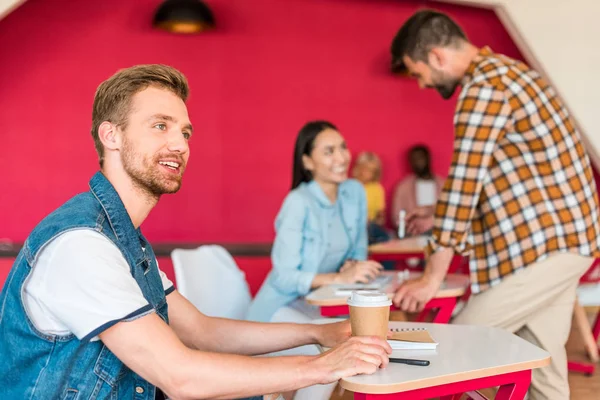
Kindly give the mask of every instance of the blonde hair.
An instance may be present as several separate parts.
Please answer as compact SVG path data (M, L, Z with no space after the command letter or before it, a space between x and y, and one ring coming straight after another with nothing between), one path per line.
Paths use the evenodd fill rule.
M96 92L93 105L91 132L99 159L100 166L102 167L104 156L104 148L99 136L98 127L106 120L124 129L127 125L132 99L134 95L150 86L166 89L171 91L185 102L189 93L188 81L183 74L174 68L166 65L154 64L152 65L139 65L121 70L105 81L101 83Z
M375 171L372 182L376 182L380 180L382 172L382 164L380 158L374 153L369 151L365 151L358 154L356 159L355 164L352 170L352 174L355 179L358 175L359 169L366 164L370 164L370 163L375 165Z

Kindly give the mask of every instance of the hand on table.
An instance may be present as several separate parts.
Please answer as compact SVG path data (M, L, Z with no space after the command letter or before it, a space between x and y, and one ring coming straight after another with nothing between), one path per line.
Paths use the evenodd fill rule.
M407 222L407 234L412 236L416 236L424 234L432 229L434 224L434 220L433 216L428 216L430 217L414 218Z
M406 312L418 312L422 310L427 302L429 302L435 295L439 289L443 280L434 277L428 274L425 274L418 278L408 280L403 282L394 295L393 302L396 307Z
M434 215L435 210L434 206L419 206L421 207L417 207L409 212L406 216L406 220L408 221L409 219L417 217L418 218L422 218L432 216Z
M434 208L431 206L426 206L424 207L418 207L410 212L406 217L406 230L407 234L412 235L419 235L432 229L433 228L434 220L433 213L434 215Z
M340 270L336 279L336 283L343 283L347 284L360 283L367 283L379 275L383 269L383 266L379 263L375 261L363 261L349 260L344 263Z
M377 371L378 368L385 368L389 362L389 356L392 350L389 344L384 340L378 337L363 336L359 337L352 337L346 341L310 361L319 372L321 376L319 383L324 384L335 382L342 378L352 376L359 374L371 374Z

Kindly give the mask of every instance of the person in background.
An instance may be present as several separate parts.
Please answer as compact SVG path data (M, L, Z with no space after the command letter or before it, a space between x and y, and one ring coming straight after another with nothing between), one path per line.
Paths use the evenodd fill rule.
M296 138L293 161L292 190L286 197L275 221L276 234L271 255L273 267L249 308L248 319L262 322L277 321L282 319L308 322L319 315L316 309L307 309L302 297L314 289L333 283L353 284L359 282L365 283L378 276L382 268L379 263L367 260L367 202L364 188L357 180L347 178L351 156L343 137L332 123L325 121L312 121L303 126Z
M209 317L200 312L178 292L158 266L152 248L139 228L162 196L179 191L189 157L189 142L193 132L185 102L189 92L187 80L179 71L165 65L141 65L119 71L99 86L93 104L92 133L101 169L90 179L90 191L75 196L41 221L29 235L6 280L0 298L0 399L127 399L154 400L158 387L173 399L237 398L291 390L306 386L335 382L342 377L372 372L386 365L392 348L381 338L350 338L349 322L321 325L305 324L263 324ZM310 343L320 343L334 349L318 357L250 357Z
M352 176L357 180L363 184L365 190L367 202L368 234L368 240L369 244L384 242L390 240L390 235L385 229L385 190L380 182L382 170L382 166L380 158L374 152L361 152L357 157L355 164L352 170Z
M478 48L470 42L458 24L445 14L430 10L422 10L410 17L394 38L391 49L393 68L406 70L417 80L421 88L434 88L445 99L450 99L457 88L461 87L454 117L454 151L448 176L435 208L433 231L428 250L430 255L422 277L404 283L395 294L393 302L403 310L417 311L431 299L442 283L454 254L468 253L472 296L453 322L459 324L492 326L506 329L548 351L553 358L550 366L533 370L529 398L534 399L570 399L565 345L569 335L577 285L580 278L600 254L600 215L597 192L590 161L574 122L559 96L543 77L524 63L494 52L488 47ZM431 210L421 209L406 217L409 223L414 219L432 217Z
M378 263L367 260L367 205L364 187L358 182L347 177L351 156L343 137L334 125L326 121L314 121L306 124L300 131L296 140L293 159L292 189L285 199L275 221L276 235L271 255L273 267L251 305L247 318L254 321L291 322L309 322L320 317L318 308L307 305L302 298L312 290L333 283L352 284L358 282L367 282L378 276L383 267ZM328 399L335 385L325 385L299 390L295 399ZM295 354L318 354L317 346L304 346L298 349L281 353L286 355Z
M393 195L391 210L391 219L394 223L394 227L398 228L400 210L404 210L407 216L420 208L430 208L435 205L436 201L444 183L443 178L437 176L431 171L430 154L429 149L423 145L415 145L409 151L409 160L412 173L397 185ZM407 235L420 235L425 234L431 230L433 226L433 216L417 220L406 229Z

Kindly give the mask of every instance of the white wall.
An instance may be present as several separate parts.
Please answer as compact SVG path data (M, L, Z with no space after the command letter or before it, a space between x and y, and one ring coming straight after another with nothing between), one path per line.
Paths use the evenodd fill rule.
M7 15L25 1L26 0L0 0L0 19L1 19Z
M530 65L546 76L560 94L577 123L586 143L589 152L597 168L600 168L600 77L597 72L600 65L600 0L438 0L448 2L495 8L497 13Z

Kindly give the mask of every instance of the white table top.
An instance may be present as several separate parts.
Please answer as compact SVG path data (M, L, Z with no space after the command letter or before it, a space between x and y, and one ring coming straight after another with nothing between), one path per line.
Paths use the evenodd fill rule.
M456 382L543 367L550 363L550 354L519 337L501 329L476 326L399 322L390 322L390 328L427 328L433 337L439 344L436 350L427 351L421 350L394 350L392 357L424 359L432 362L428 367L412 366L402 364L390 363L386 369L382 369L371 375L360 375L340 380L342 388L356 392L373 394L394 393L452 383Z
M368 248L370 254L396 254L419 253L423 253L427 243L427 236L418 236L416 237L411 237L403 239L396 239L372 245Z
M341 287L349 285L333 284L320 287L307 295L305 299L308 304L319 306L332 306L345 305L349 295L340 295L336 294L336 290ZM456 274L448 274L440 289L436 294L435 298L439 298L458 297L463 295L466 291L470 283L469 277L464 275ZM398 271L387 271L382 274L388 274L394 277L392 281L386 286L382 290L392 297L401 282L398 279ZM419 272L410 272L410 278L416 278L422 274Z

